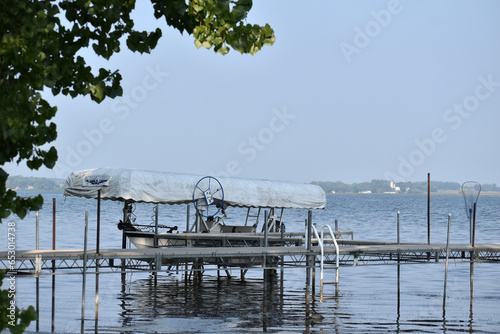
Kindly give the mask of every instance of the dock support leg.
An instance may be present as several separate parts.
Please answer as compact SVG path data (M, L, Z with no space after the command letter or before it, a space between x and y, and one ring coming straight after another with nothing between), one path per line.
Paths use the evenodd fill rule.
M122 270L121 277L121 281L124 282L126 281L126 261L127 260L123 259L121 261L121 272ZM124 205L123 212L123 222L126 222L127 220L128 215L127 214L128 203L126 200ZM122 231L122 249L126 249L126 243L127 245L125 232L123 229Z
M316 260L315 256L313 256L312 259L312 291L312 295L315 296L315 287L316 269L315 264Z
M55 270L55 262L53 259L52 264L52 273L53 271L52 280L52 294L51 313L51 332L54 332L55 330L55 287L56 283Z
M54 332L55 330L55 280L56 282L55 275L55 260L53 260L52 263L52 273L53 271L52 280L52 296L51 325L51 331ZM53 198L53 228L52 249L55 250L56 248L56 200L57 199Z
M99 297L99 261L100 260L96 259L96 265L95 284L95 332L98 333L98 325Z
M470 312L471 318L472 320L473 306L473 284L474 266L474 251L471 251L470 254Z
M267 283L271 283L273 282L275 277L276 277L276 270L274 269L265 269L264 272L264 282Z
M200 258L196 258L193 262L192 271L193 275L193 279L194 281L198 281L201 280L203 274L202 271L202 259Z
M268 296L272 293L270 288L271 284L269 284L265 279L264 281L263 293L262 314L262 323L263 331L266 332L268 331L267 327L268 319L268 311L267 307L268 301Z
M40 294L39 293L40 287L39 280L39 276L37 276L36 279L36 312L37 316L36 325L36 330L38 333L39 329L39 298Z
M36 313L37 317L36 324L36 330L38 333L39 329L39 273L37 273L36 276ZM36 248L38 251L39 247L39 211L36 211Z
M305 311L306 311L305 317L306 321L306 329L308 329L310 316L310 286L308 283L306 286L306 307ZM310 269L308 268L307 270L309 274ZM306 332L308 333L309 331L307 330Z
M400 277L401 279L400 262L399 257L400 255L398 254L397 273L397 322L399 327L399 324L401 312L401 292Z
M311 260L312 255L307 254L306 257L306 323L309 324L310 308L310 298L311 292L310 294L311 284L311 271L312 267L311 264ZM307 233L306 246L307 251L310 252L311 250L311 245L312 223L312 212L310 209L308 212L308 217L306 220L306 229Z
M85 306L86 286L86 281L87 259L87 250L88 228L88 210L87 212L86 210L85 215L84 241L83 265L83 269L82 274L83 274L82 283L82 294L81 317L81 333L84 333L85 310Z

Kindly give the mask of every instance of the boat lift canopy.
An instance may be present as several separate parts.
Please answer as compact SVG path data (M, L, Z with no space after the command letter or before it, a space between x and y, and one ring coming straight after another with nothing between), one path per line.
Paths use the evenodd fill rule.
M204 176L194 175L115 168L99 168L74 172L67 178L64 190L64 195L91 198L97 198L100 189L100 198L108 200L168 204L185 204L193 202L193 192L198 182ZM229 206L244 207L311 209L326 209L326 195L322 188L317 185L275 181L217 177L224 190L224 204Z

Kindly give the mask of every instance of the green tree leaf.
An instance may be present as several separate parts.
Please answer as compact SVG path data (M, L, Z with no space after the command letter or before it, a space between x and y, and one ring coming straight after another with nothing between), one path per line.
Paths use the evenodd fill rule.
M81 55L83 50L88 50L111 62L114 54L121 51L121 44L124 40L130 51L149 54L156 46L162 35L161 29L157 28L153 31L135 31L132 16L136 0L47 0L43 1L21 0L3 0L0 15L0 111L0 166L10 162L25 163L31 169L36 170L43 166L53 168L57 160L57 150L47 145L57 138L56 125L50 120L56 115L57 109L42 98L41 91L55 95L61 94L72 97L87 96L98 104L106 99L122 95L121 76L118 71L102 68L95 71ZM269 25L253 25L244 23L252 6L252 0L151 0L155 19L164 19L167 24L180 32L191 35L197 48L205 47L225 56L231 49L255 55L263 46L274 44L274 32ZM41 208L43 198L19 198L16 192L6 188L7 173L0 169L0 220L16 213L22 219L29 211Z

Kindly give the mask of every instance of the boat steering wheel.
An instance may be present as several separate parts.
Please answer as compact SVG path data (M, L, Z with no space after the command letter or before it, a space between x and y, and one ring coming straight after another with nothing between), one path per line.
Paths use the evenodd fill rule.
M209 218L213 217L219 213L223 206L224 200L224 191L222 186L220 182L215 178L211 176L205 176L199 180L194 188L193 195L193 203L198 214L204 217Z

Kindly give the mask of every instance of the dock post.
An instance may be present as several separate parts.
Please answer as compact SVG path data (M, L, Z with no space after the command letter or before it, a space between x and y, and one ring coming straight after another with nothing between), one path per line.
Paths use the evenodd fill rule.
M121 280L123 286L126 279L126 271L125 273L126 265L126 260L122 258L121 263L121 272L122 270L121 276ZM127 221L128 215L127 213L128 203L129 202L125 201L123 209L123 222L126 223ZM122 230L122 249L126 249L126 237L125 230Z
M473 207L473 216L472 233L472 247L475 247L475 232L476 214L476 206L477 202L474 202Z
M311 281L312 292L312 296L315 296L315 287L316 269L316 257L314 256L312 256L311 265L312 276ZM315 223L311 225L315 225L314 226L316 230L316 225Z
M401 264L400 263L400 259L401 255L399 251L398 250L397 259L397 300L398 320L399 322L401 304L400 300L401 290L400 281L401 273L400 268ZM401 212L397 211L397 244L400 244L400 213Z
M36 278L36 313L37 317L36 324L36 330L38 333L39 329L39 275L37 275ZM39 250L39 211L37 211L36 214L36 250Z
M100 260L96 259L96 268L95 287L95 332L98 333L98 316L99 296L99 261Z
M284 239L285 227L284 223L281 220L280 225L281 241L281 245L285 245ZM285 257L282 255L280 258L281 265L280 268L280 274L281 282L283 282L284 270L284 261ZM281 214L281 217L283 217L283 214Z
M429 245L430 243L430 198L430 173L428 173L427 188L427 241ZM430 261L431 257L431 253L429 252L427 252L427 260Z
M397 215L397 244L400 244L400 213L398 210Z
M397 273L397 315L398 325L399 323L401 307L401 285L400 281L401 277L401 273L400 266L401 268L400 259L400 255L398 252Z
M306 318L307 324L310 314L311 280L311 255L309 254L311 251L311 245L312 223L312 211L308 209L308 217L306 220L306 234L307 232L306 245L307 252L306 259Z
M157 203L155 207L154 206L155 220L155 225L154 246L155 248L158 247L158 240L157 236L158 232L159 214L159 206Z
M449 256L450 248L449 250L450 236L450 232L451 212L448 216L447 238L446 247L445 271L444 282L443 303L443 315L445 314L446 296L447 285L448 265Z
M470 256L470 312L471 318L472 320L473 300L473 284L474 266L474 251L471 251Z
M100 251L100 213L101 195L101 190L98 190L97 197L97 222L96 241L96 253L98 254Z
M281 245L285 245L284 239L285 235L285 226L282 220L283 214L283 207L281 213L280 229ZM280 268L280 277L283 283L284 267L284 261L285 257L282 255L280 258L281 265Z
M127 221L127 217L128 217L127 213L127 209L128 205L127 201L125 201L123 211L123 222L126 223ZM122 233L122 249L125 249L126 247L126 238L125 231L123 228ZM121 269L124 270L124 268ZM123 264L123 261L122 262Z
M262 246L267 247L268 245L268 218L267 211L264 212L265 221L264 226L264 245Z
M473 248L470 254L470 311L471 317L472 319L473 299L473 276L474 272L475 252L475 226L476 206L476 202L474 202L473 207L473 213L472 218L473 216L472 229L472 234L471 238L472 244L472 248Z
M159 214L159 204L155 204L157 205L154 207L155 217L155 227L153 239L153 244L156 249L158 246L158 239L157 234L158 236ZM155 271L153 271L154 281L155 286L156 288L157 280L157 275L159 270L161 270L161 259L157 256L155 260Z
M190 225L189 227L190 221L190 204L187 204L186 209L186 230L184 231L189 232L190 230ZM188 273L189 265L187 259L184 265L184 274L185 282L187 285L188 277ZM197 217L197 213L195 211L195 223L193 224L196 224Z
M264 212L264 226L263 224L264 232L264 242L263 247L267 247L268 245L268 214L266 209ZM264 252L262 264L263 268L263 274L264 284L268 283L270 273L267 268L267 258Z
M52 280L52 294L51 325L51 331L54 332L55 330L55 276L55 260L53 260L52 263L52 273L53 271ZM55 250L56 248L56 200L57 199L53 198L53 230L52 249Z
M81 333L84 333L84 329L85 309L85 302L86 288L86 284L87 252L87 248L88 226L88 211L86 211L85 214L85 218L84 239L84 244L83 263L83 267L82 292L82 296L81 317Z
M429 245L430 243L430 173L428 173L428 183L427 187L428 192L427 197L427 240Z
M308 224L309 226L307 217L305 220L305 238L304 243L305 241L305 246L306 250L309 250L309 244L308 239L309 241ZM306 260L305 264L306 272L306 300L307 298L307 291L309 284L309 280L308 261L308 255L306 255Z
M99 287L99 260L98 258L100 250L100 209L101 195L101 191L99 188L97 196L97 223L96 246L96 266L95 289L95 332L98 333L98 319Z
M311 252L312 244L311 240L312 236L312 213L310 209L308 212L308 217L306 221L307 223L307 233L306 248L308 253L306 256L306 279L307 291L309 291L311 283L311 256L309 253Z

